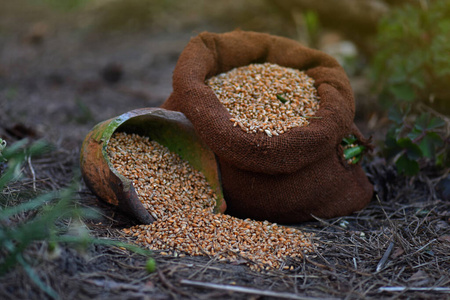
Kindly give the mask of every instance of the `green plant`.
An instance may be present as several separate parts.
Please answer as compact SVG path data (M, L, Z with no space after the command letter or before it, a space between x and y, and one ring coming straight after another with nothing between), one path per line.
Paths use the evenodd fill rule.
M7 197L2 196L7 185L20 179L22 175L21 168L28 156L38 155L49 149L49 145L42 141L35 142L31 146L27 146L28 140L22 140L8 147L0 140L2 158L7 161L7 168L0 176L0 190L2 194L0 205L0 277L18 264L22 266L32 281L51 297L55 299L59 297L54 290L43 282L33 268L33 260L24 253L32 244L39 241L47 243L49 252L53 251L63 244L85 250L89 245L97 244L121 247L149 257L150 252L135 246L117 241L94 238L90 236L86 228L81 225L83 219L96 217L92 210L79 208L74 201L77 184L77 180L70 186L64 189L39 195L29 200L25 200L15 205L8 205ZM68 222L73 226L64 226L62 220L75 220L75 222ZM18 221L19 217L24 215L31 216ZM149 263L154 262L152 258L148 258Z
M5 148L6 148L7 142L4 140L0 138L0 162L6 161L7 160L3 157L2 153Z
M381 102L390 106L393 100L403 102L434 102L439 101L449 104L450 96L447 85L450 80L450 0L427 0L404 5L394 9L381 20L378 29L378 34L376 42L377 48L372 64L373 78L376 83Z
M153 273L156 269L156 265L155 260L151 258L146 261L146 269L148 273Z
M342 139L341 145L343 148L343 154L346 161L350 164L355 164L359 162L362 158L365 150L367 149L364 145L360 145L358 144L358 140L354 135L350 135Z
M291 13L292 19L296 25L296 29L299 41L312 48L317 48L320 36L321 26L318 14L312 10L306 10L302 11L294 9Z
M0 153L0 158L1 162L7 162L7 166L6 171L1 172L0 183L0 190L3 190L7 183L19 179L21 175L21 167L23 163L28 157L33 156L46 151L46 149L49 149L49 145L43 141L38 141L34 143L30 146L26 147L28 140L24 139L8 147L6 141L1 140Z
M408 105L403 108L394 105L389 112L389 118L393 123L387 133L385 143L385 153L387 158L393 160L399 172L410 176L419 173L421 162L432 161L435 166L442 167L450 167L449 146L448 133L445 134L444 126L445 122L440 118L434 116L428 112L421 113L416 117L410 119L411 106Z
M304 19L304 23L306 28L307 33L308 43L311 47L317 47L318 45L320 27L320 23L318 15L315 11L310 10L306 10L306 11L302 13Z
M410 3L395 8L381 20L378 28L377 45L377 51L373 60L371 69L381 105L385 107L390 107L389 116L392 124L386 135L385 146L386 157L394 162L399 172L408 175L414 175L419 172L421 163L429 163L438 167L447 167L449 159L448 153L448 142L449 130L444 128L445 115L432 114L419 108L429 105L445 113L450 102L450 94L447 87L450 77L450 0L425 0Z

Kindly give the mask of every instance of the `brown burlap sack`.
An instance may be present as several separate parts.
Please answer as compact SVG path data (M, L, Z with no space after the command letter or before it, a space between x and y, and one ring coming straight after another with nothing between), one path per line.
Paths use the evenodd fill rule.
M193 124L198 134L217 156L221 174L224 193L228 208L227 213L237 216L282 223L295 223L312 219L312 215L322 218L329 218L349 214L365 207L372 197L373 189L360 165L349 165L343 158L343 151L340 145L343 137L354 134L364 145L365 141L353 123L355 108L351 86L343 69L334 58L320 51L307 48L290 39L254 32L236 31L224 34L202 33L190 41L180 56L173 75L173 93L161 107L183 112ZM278 136L269 137L264 134L250 134L244 132L230 122L231 115L205 83L205 79L236 67L262 62L268 62L305 71L308 76L313 77L321 99L320 108L316 114L321 119L312 119L308 126L295 128Z

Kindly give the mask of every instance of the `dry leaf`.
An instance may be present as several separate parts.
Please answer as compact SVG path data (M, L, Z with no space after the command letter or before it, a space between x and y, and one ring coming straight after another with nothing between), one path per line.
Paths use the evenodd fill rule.
M393 260L394 259L397 258L402 255L404 254L404 252L403 248L399 247L396 247L392 255Z
M450 235L443 235L442 237L441 235L438 239L438 241L443 242L445 242L450 243Z

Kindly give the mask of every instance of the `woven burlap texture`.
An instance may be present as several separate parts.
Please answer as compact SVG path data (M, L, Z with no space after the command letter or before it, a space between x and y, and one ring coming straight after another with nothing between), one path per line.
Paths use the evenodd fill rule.
M351 86L344 70L334 58L320 51L308 48L290 39L257 32L234 31L222 34L204 32L191 39L179 57L173 76L173 92L161 107L184 113L194 126L197 133L217 156L222 178L222 184L229 213L237 216L283 223L296 223L313 219L312 215L322 218L328 218L350 214L365 207L372 197L373 189L360 165L348 165L343 158L340 144L343 137L353 134L357 136L362 144L367 143L353 122L355 107ZM240 66L268 62L305 71L307 75L313 78L320 97L320 108L308 126L294 128L278 136L269 137L263 133L253 134L243 132L230 121L231 116L204 81L208 78Z

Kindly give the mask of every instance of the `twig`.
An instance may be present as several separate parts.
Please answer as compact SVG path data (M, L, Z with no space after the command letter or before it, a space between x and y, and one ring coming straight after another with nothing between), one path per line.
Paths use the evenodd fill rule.
M306 256L304 256L305 261L311 264L320 268L325 269L331 271L333 271L336 270L328 265L323 264L316 262L312 260ZM328 264L330 264L326 259L321 256L321 258L325 260Z
M195 276L199 273L201 272L203 274L207 269L208 271L209 266L215 261L217 260L215 258L211 258L202 268L192 273L189 277L189 278L193 278Z
M306 297L297 295L292 293L281 292L277 292L266 290L260 290L258 289L239 286L218 284L212 283L202 282L183 279L179 282L182 284L190 285L204 288L208 288L228 291L233 292L237 292L250 294L262 296L267 296L274 297L280 299L290 299L307 300L318 299L316 298Z
M384 208L382 203L378 195L378 193L376 196L377 200L380 205L380 207L382 210L388 221L392 228L395 228L395 224L392 221Z
M135 285L126 283L119 283L112 280L85 280L85 282L96 286L105 288L109 290L121 290L119 291L129 290L139 292L151 291L151 288L144 286Z
M330 223L325 220L315 216L316 215L311 215L312 217L321 223L329 227L335 228L340 230L344 232L348 232L348 230L337 225L333 224ZM333 223L336 223L342 219L343 218L340 218ZM323 229L320 231L318 232L323 232Z
M32 174L33 180L33 191L36 191L36 177L34 169L31 162L31 154L27 159L28 165Z
M372 274L360 271L344 265L339 264L335 264L333 267L327 265L321 264L312 260L306 256L305 255L305 260L309 263L310 263L320 268L322 268L331 271L336 271L337 268L341 268L363 276L368 276L368 277L372 276Z
M381 287L377 290L380 292L395 292L414 291L418 291L433 292L437 292L450 293L450 288L448 287L402 287L398 286L400 287Z
M425 110L427 110L445 121L447 123L450 125L450 118L447 116L438 112L432 108L422 103L418 103L419 108L421 108Z
M322 117L320 116L301 116L307 119L322 119Z
M185 292L179 289L172 284L165 276L162 271L158 269L157 272L159 277L164 285L172 291L181 295L190 297L192 295Z
M415 254L421 251L427 247L431 244L435 242L436 240L437 242L437 239L433 239L426 244L414 252L409 254L407 254L407 257L413 256Z
M386 263L392 251L394 246L394 242L392 241L390 241L390 243L386 251L379 262L376 268L376 272L378 272L382 270Z

